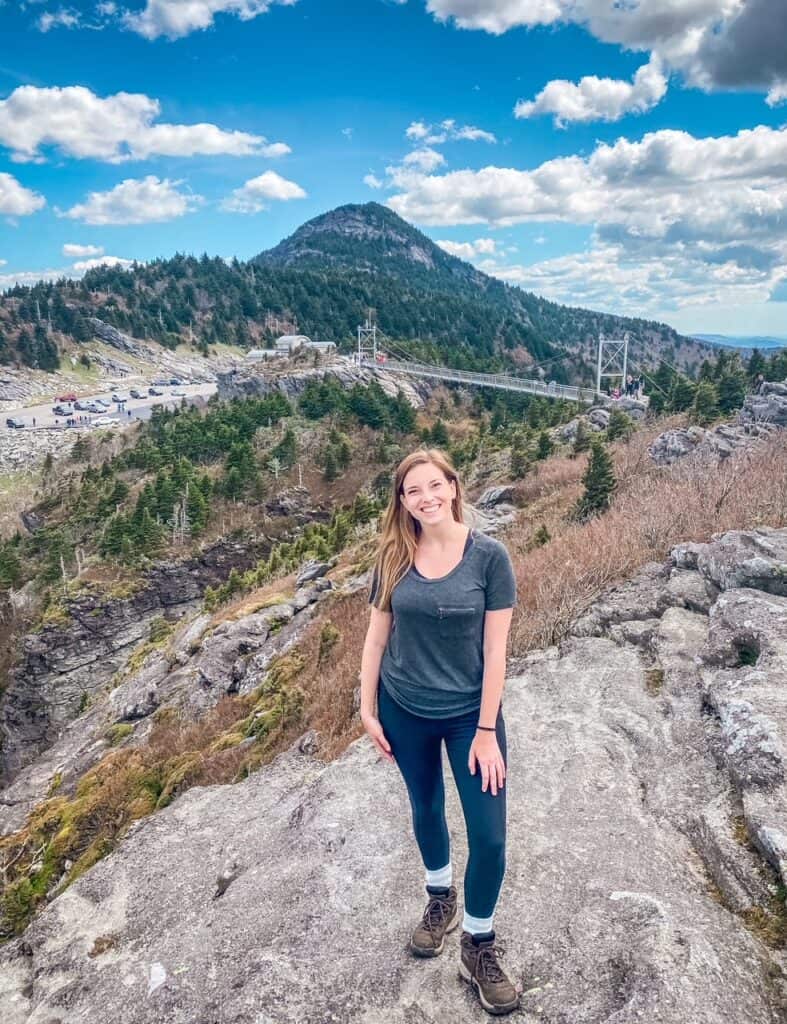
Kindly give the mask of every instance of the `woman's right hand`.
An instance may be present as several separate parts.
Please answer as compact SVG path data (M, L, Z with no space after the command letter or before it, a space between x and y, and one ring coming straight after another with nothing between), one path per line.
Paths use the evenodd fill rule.
M362 722L366 731L369 735L381 755L391 762L394 763L394 758L391 752L391 747L385 736L381 725L377 717L370 713L366 713L361 715Z

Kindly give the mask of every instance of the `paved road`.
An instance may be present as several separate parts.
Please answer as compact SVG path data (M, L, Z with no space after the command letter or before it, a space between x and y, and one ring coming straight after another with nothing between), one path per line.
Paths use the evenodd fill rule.
M162 387L163 395L128 400L123 411L119 411L118 406L113 403L109 409L99 415L76 411L73 415L86 417L91 422L101 415L125 423L149 419L153 406L162 404L177 405L183 400L183 396L173 395L173 391L184 391L187 402L199 396L206 399L216 392L216 383L206 383L194 385L184 385L178 388ZM65 425L65 417L56 417L51 409L57 403L51 401L38 406L4 410L0 424L0 429L11 430L6 425L6 417L12 417L25 423L25 427L38 429ZM99 398L111 401L112 390L83 397L82 401ZM118 387L113 390L120 394L128 395L129 389ZM143 390L142 385L138 385L139 390Z

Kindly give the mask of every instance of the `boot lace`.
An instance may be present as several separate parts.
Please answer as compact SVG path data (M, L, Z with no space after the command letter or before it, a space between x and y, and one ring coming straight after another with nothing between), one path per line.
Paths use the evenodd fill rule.
M498 959L505 956L506 950L502 946L494 944L479 946L477 958L477 975L493 983L508 980L499 965Z
M423 916L423 923L432 935L439 930L449 916L451 908L451 902L448 896L442 897L438 895L430 898Z

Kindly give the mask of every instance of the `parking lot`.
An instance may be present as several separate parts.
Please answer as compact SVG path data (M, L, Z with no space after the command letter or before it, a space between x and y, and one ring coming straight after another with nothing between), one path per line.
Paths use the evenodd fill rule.
M149 384L141 382L130 386L117 388L78 398L78 404L86 407L93 402L93 409L86 408L78 409L75 403L57 402L54 395L50 402L36 406L16 409L6 409L0 422L5 430L15 429L8 424L9 419L21 424L22 429L35 430L59 428L67 428L73 420L75 426L108 426L116 422L120 425L149 418L155 405L175 405L184 400L192 401L197 397L208 398L216 391L216 383L188 384ZM130 397L132 388L137 390L143 396L139 398ZM149 395L148 390L152 386L161 394ZM100 399L107 403L105 407L95 404ZM113 396L126 400L121 403L113 401ZM59 406L58 414L53 410Z

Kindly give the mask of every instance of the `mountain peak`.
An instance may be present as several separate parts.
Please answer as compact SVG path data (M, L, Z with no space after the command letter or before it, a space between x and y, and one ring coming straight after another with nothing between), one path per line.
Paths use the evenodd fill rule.
M283 267L331 264L350 268L399 274L412 271L413 267L479 283L483 276L468 264L447 254L429 238L386 207L376 202L349 204L338 207L307 222L275 247L259 254L254 261L262 265Z

